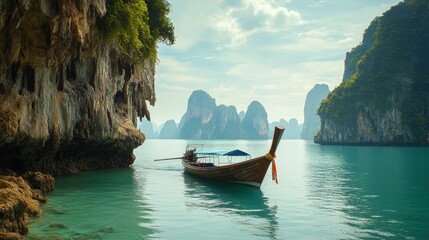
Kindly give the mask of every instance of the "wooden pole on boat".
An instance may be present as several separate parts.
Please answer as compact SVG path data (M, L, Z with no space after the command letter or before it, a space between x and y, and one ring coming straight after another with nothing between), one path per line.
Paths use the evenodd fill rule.
M172 158L168 158L158 159L153 160L155 161L160 161L173 160L184 159L184 157L174 157ZM201 157L197 157L198 159L205 158L209 158L209 156L205 156Z
M161 161L170 160L174 160L183 159L183 157L173 157L175 158L170 158L156 159L153 161Z
M272 141L272 144L269 153L273 156L275 156L275 153L281 139L282 135L284 131L284 127L282 126L276 126L275 129Z

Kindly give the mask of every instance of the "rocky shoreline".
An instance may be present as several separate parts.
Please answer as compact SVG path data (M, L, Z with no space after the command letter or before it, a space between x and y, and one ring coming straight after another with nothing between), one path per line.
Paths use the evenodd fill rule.
M28 172L20 176L9 170L0 171L0 238L5 240L24 239L24 235L28 234L28 223L31 218L38 217L42 213L41 208L41 204L47 202L47 198L42 195L54 190L54 179L52 176L38 172Z

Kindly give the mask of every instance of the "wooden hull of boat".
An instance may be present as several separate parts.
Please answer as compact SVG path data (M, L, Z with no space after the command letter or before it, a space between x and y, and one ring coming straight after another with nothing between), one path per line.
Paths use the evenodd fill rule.
M224 181L232 182L247 185L254 187L260 188L262 182L265 176L271 161L264 156L259 157L245 161L224 166L206 167L200 167L191 165L187 160L183 160L182 163L184 167L186 172L196 176L201 177L208 179Z

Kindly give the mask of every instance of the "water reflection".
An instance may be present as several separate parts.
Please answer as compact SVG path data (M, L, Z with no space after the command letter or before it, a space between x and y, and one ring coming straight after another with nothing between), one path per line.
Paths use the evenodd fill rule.
M141 168L134 168L133 174L133 178L134 186L136 186L135 192L135 196L136 208L138 208L137 212L139 216L139 220L137 221L139 228L138 227L139 236L144 239L148 239L157 238L153 236L159 232L159 231L154 223L154 219L152 205L147 198L147 192L146 188L147 182L146 176L144 172Z
M267 237L273 239L277 239L278 224L277 217L277 206L269 206L268 200L259 189L234 184L218 182L197 178L184 172L183 177L185 186L184 190L185 196L185 205L190 209L198 208L204 211L208 211L239 220L235 223L244 224L246 231L255 231L250 234L257 237Z
M145 239L153 237L157 230L153 223L152 210L144 196L145 180L139 171L128 168L84 173L78 175L56 178L56 191L48 195L49 201L43 208L44 214L30 225L30 233L26 239Z
M429 187L429 177L421 171L429 171L428 162L423 160L428 157L428 150L423 148L360 147L326 146L308 145L306 151L308 197L321 214L335 215L347 237L364 239L383 238L415 238L426 237L422 231L429 219L427 202L429 202L429 194L421 189Z

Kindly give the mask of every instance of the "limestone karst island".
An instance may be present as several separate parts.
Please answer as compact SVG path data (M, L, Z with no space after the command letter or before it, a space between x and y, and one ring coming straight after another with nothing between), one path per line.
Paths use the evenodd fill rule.
M429 239L429 88L429 0L328 1L218 0L214 1L178 0L0 0L0 240L79 239L355 239Z
M405 1L387 11L383 16L374 19L364 33L362 43L346 54L344 75L341 84L323 101L318 111L321 121L320 133L316 136L315 141L322 144L416 145L429 145L429 37L427 33L429 29L429 20L426 1Z

